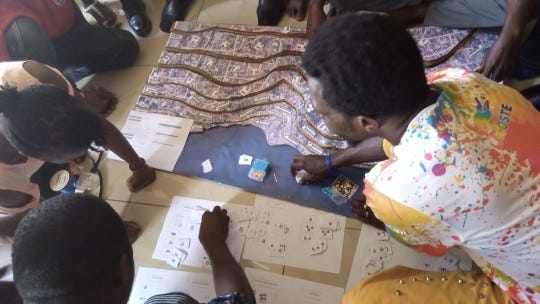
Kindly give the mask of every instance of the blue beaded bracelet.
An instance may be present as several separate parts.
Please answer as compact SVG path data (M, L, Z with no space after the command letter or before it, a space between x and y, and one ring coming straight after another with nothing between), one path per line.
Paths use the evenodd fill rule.
M327 168L328 173L333 174L335 173L335 171L331 163L331 158L330 154L327 154L325 157L326 168Z

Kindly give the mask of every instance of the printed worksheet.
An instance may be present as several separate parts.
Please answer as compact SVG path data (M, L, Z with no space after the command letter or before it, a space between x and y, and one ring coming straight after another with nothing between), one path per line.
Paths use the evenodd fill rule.
M207 255L198 238L201 222L202 214L207 210L211 210L216 206L220 206L226 208L230 217L229 230L227 244L233 256L238 260L240 259L247 229L253 208L249 206L234 204L184 197L174 197L170 207L157 243L153 253L152 258L165 261L174 269L180 265L186 265L210 269L210 262Z
M215 297L214 283L212 274L206 273L197 273L151 268L143 267L139 267L132 289L128 304L144 304L146 300L152 296L173 292L185 292L200 302L205 303Z
M443 257L433 257L419 252L400 243L392 238L385 232L366 224L362 226L346 289L348 292L363 280L380 271L395 266L400 265L418 269L432 271L455 270L470 270L472 267L472 261L464 252L456 250L452 251Z
M194 120L179 117L143 112L132 110L129 115L125 124L121 132L131 145L140 157L144 158L150 167L172 172L177 161L183 149ZM109 159L121 160L116 154L109 152L108 155Z
M341 303L341 298L344 292L343 288L309 281L251 268L246 268L245 272L254 291L256 299L256 303L261 304L336 304Z
M263 196L256 196L252 217L246 233L246 243L242 258L252 260L334 273L339 273L341 264L345 225L345 217L309 208Z

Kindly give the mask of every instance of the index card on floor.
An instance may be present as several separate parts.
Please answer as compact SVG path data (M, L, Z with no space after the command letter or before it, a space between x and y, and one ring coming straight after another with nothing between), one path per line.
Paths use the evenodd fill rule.
M143 112L132 110L129 115L125 124L121 131L124 136L132 146L139 156L145 159L148 165L154 168L172 172L177 161L183 149L194 120L179 117ZM121 160L116 154L109 152L108 156L110 159Z

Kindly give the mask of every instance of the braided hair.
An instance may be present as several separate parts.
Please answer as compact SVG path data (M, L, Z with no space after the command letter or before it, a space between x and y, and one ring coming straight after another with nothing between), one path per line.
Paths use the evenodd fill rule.
M0 87L0 131L18 152L27 156L53 162L59 162L56 160L68 161L72 159L63 160L62 156L70 153L85 152L93 141L102 140L105 132L98 116L76 102L73 97L63 90L53 85L45 84L29 86L19 91L13 87Z

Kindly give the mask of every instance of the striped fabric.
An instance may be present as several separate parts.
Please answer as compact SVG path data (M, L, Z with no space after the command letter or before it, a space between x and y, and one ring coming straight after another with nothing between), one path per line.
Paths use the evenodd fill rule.
M165 294L153 296L146 301L145 304L200 304L199 302L190 296L184 293L178 292L173 292ZM209 301L208 304L249 304L244 300L244 296L238 293L227 293L229 294L222 295Z

